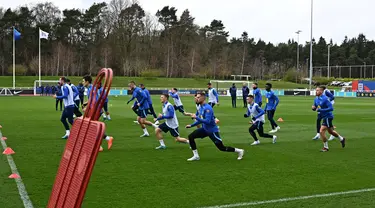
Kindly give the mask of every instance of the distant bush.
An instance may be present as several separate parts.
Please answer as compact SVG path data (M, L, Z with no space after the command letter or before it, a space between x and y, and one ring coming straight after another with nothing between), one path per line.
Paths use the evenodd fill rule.
M163 72L162 70L154 69L147 69L143 71L140 74L141 77L151 78L160 77L164 77Z
M15 73L17 76L21 76L26 74L27 70L27 69L24 65L16 64L15 67ZM13 73L13 65L11 65L9 66L7 71L9 75L12 75Z
M297 78L297 82L300 82L301 78L300 74L294 69L289 69L285 74L283 78L284 81L289 82L294 82L294 83L296 82L296 78Z

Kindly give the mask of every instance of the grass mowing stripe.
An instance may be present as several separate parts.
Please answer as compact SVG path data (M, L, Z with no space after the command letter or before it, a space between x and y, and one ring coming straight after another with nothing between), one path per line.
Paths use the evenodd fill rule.
M202 208L228 208L237 207L250 206L266 204L270 204L275 203L292 201L308 199L315 198L328 197L332 196L345 195L359 193L370 192L375 191L375 188L369 188L367 189L353 190L351 191L337 192L322 194L313 195L296 197L284 198L279 199L262 201L248 202L232 204L203 207L199 207Z
M25 208L33 208L33 205L29 197L24 184L21 178L17 178L15 179L19 192L20 196L23 202ZM12 172L13 173L20 175L18 171L15 163L12 156L11 155L7 155L7 159ZM5 141L4 140L0 139L1 141L2 146L4 150L7 148L7 145ZM2 138L2 134L0 130L0 138L1 138Z

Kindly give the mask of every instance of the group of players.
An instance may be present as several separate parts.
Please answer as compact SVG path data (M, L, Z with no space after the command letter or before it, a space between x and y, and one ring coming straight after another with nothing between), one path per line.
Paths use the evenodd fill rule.
M74 121L74 117L80 117L83 115L80 110L80 105L81 101L77 87L71 83L69 79L65 77L61 77L59 80L59 84L61 88L61 96L54 95L53 98L63 100L64 104L64 109L62 113L61 119L60 119L63 124L66 131L65 135L61 138L68 139L70 132L69 122L72 126ZM87 96L89 100L90 94L93 87L92 84L92 77L88 75L83 77L82 84L87 90ZM101 115L106 119L111 120L110 115L108 111L108 99L106 99L103 109L104 109L104 113L101 108ZM111 149L113 141L113 137L109 136L105 134L103 138L107 141L108 145L108 149ZM85 111L88 102L82 102L82 110ZM102 92L102 88L98 88L98 93ZM99 151L103 151L103 147L100 147ZM95 97L99 98L99 94Z
M178 94L178 89L174 88L167 93L160 96L160 101L162 104L162 113L157 116L153 107L152 100L150 94L142 83L138 88L136 83L132 81L128 85L133 97L127 103L136 99L132 107L137 116L137 122L143 131L142 137L146 137L150 136L146 126L151 126L155 128L155 134L160 144L156 149L167 149L164 142L162 132L168 132L174 137L177 142L189 144L193 152L193 157L189 158L188 161L200 160L196 145L195 139L200 138L209 137L220 151L231 152L236 152L238 155L237 159L242 160L244 153L244 149L229 147L224 145L219 133L219 120L215 117L213 109L214 105L219 105L219 97L217 91L213 88L211 83L208 83L208 93L201 92L197 93L194 97L197 109L195 113L189 113L185 111L181 100ZM260 137L268 138L272 138L272 143L276 143L277 136L264 133L265 117L266 113L272 129L269 133L276 133L280 128L274 120L274 116L280 99L273 92L271 83L266 84L265 89L266 105L262 110L262 95L257 83L253 83L253 94L247 97L247 111L244 115L245 118L251 117L249 132L255 141L250 145L258 145L260 142L255 132L256 130ZM316 96L312 110L317 111L317 135L312 139L316 140L321 138L323 142L323 147L322 152L329 151L328 141L325 135L327 130L331 134L330 141L338 137L343 147L345 147L345 138L340 135L335 131L332 123L333 119L333 112L334 97L332 93L323 86L316 87ZM65 77L61 77L59 81L61 88L62 95L53 97L57 99L63 99L65 108L62 114L61 121L66 129L66 133L63 137L64 139L68 138L70 133L68 122L73 125L73 115L79 118L82 114L79 109L79 105L80 101L77 88ZM186 126L186 128L198 127L198 128L189 134L187 139L180 136L178 128L179 124L176 113L177 110L185 116L189 116L195 121L191 124ZM87 91L89 97L92 89L92 79L90 75L83 77L83 84ZM103 116L110 120L108 109L108 97L105 103ZM108 142L108 149L111 148L114 138L106 135L102 138ZM148 113L154 117L154 122L147 121L147 117ZM175 101L173 106L169 101L170 96ZM159 124L160 120L165 120L165 123ZM83 104L84 111L87 103ZM103 151L102 146L99 151Z

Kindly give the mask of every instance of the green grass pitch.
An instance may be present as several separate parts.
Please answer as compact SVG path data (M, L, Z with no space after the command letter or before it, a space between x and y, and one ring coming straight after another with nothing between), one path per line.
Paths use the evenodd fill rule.
M271 140L261 139L261 145L253 147L249 145L252 141L248 132L248 119L242 118L245 111L242 107L233 110L230 106L230 99L221 98L221 105L214 108L215 114L220 120L220 128L223 141L227 145L246 149L243 161L236 161L237 154L219 152L209 139L198 140L197 145L202 160L189 163L185 160L193 155L188 145L175 143L169 134L165 134L167 150L159 151L154 149L159 144L153 134L148 138L139 138L142 132L138 125L134 124L135 116L126 102L128 97L110 97L110 109L112 120L107 122L107 133L115 138L112 150L108 152L104 143L105 151L99 154L82 207L147 207L178 208L199 207L257 201L370 188L375 187L374 126L374 103L372 99L336 98L334 124L337 128L338 132L347 138L347 147L343 150L337 140L330 142L330 152L321 154L322 142L310 140L315 134L315 125L316 113L310 110L314 97L280 97L280 104L276 113L276 119L282 117L285 122L279 123L282 129L277 133L278 143L272 144ZM7 143L16 153L13 157L35 207L46 207L66 140L60 139L65 132L60 120L61 111L55 111L55 101L50 97L0 97L0 123L3 127L2 132L8 138ZM351 207L374 207L375 192L362 193L260 205L250 207ZM17 208L23 206L13 179L7 179L11 172L4 154L0 160L0 208ZM183 128L192 121L178 113L181 135L186 137L193 130ZM185 109L194 113L195 109L192 97L182 97ZM153 96L156 112L162 111L158 96ZM269 121L265 125L266 132L270 130ZM148 131L152 133L153 129L149 126Z

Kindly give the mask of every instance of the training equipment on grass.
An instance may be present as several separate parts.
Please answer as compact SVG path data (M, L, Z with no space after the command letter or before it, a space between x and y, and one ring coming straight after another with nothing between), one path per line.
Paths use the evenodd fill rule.
M20 176L18 174L14 173L8 176L10 177L7 178L14 179L20 178Z
M3 152L4 155L11 155L16 153L9 147L7 147Z
M88 183L90 179L105 130L105 126L103 122L99 122L100 113L106 99L112 83L113 73L111 69L102 69L99 73L93 84L89 100L83 117L75 120L72 127L71 132L64 151L49 201L48 206L50 208L72 208L81 207ZM100 83L105 93L98 94L98 90Z

